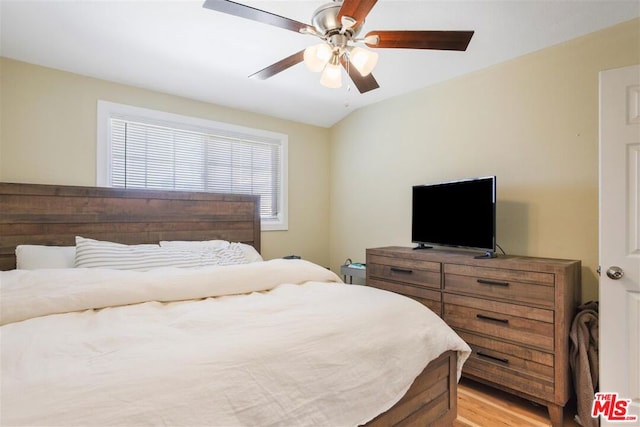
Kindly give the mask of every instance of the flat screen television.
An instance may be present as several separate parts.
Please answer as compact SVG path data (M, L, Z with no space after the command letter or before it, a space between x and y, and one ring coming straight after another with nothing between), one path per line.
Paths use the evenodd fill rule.
M433 245L467 248L484 251L483 257L495 257L496 239L496 176L490 176L423 185L413 186L412 199L412 242L418 244L417 249L429 248Z

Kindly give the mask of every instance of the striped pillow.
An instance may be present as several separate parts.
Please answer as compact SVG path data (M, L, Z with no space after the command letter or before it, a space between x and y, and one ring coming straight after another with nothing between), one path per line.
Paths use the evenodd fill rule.
M146 271L156 268L169 267L191 268L216 265L229 265L246 263L247 261L241 248L237 247L219 248L210 248L199 251L185 250L177 248L167 248L156 245L127 245L111 242L95 240L76 236L76 244L75 267L82 268L107 268L112 269Z
M191 252L166 249L156 245L127 245L111 242L94 240L76 236L76 247L75 266L79 268L107 268L112 269L146 271L154 268L167 267L198 267L202 266L201 257Z

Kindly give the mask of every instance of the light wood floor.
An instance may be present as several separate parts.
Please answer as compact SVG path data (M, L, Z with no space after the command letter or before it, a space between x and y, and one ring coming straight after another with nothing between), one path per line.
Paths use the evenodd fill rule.
M458 417L454 422L453 427L546 427L551 425L546 407L539 405L464 378L460 382L458 388ZM564 427L580 427L573 419L575 412L570 403L564 412Z

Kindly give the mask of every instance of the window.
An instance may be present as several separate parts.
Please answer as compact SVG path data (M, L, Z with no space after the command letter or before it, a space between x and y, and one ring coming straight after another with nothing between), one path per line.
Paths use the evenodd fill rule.
M193 191L222 192L259 195L262 230L287 230L287 136L282 134L108 102L98 101L98 132L97 183L103 187L169 189Z

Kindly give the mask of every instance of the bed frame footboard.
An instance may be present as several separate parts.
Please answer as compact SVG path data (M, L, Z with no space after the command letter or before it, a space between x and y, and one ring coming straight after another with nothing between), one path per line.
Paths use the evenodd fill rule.
M456 375L457 355L455 351L447 351L431 362L416 379L404 397L390 409L365 425L369 427L438 426L451 426L457 415L457 379Z

